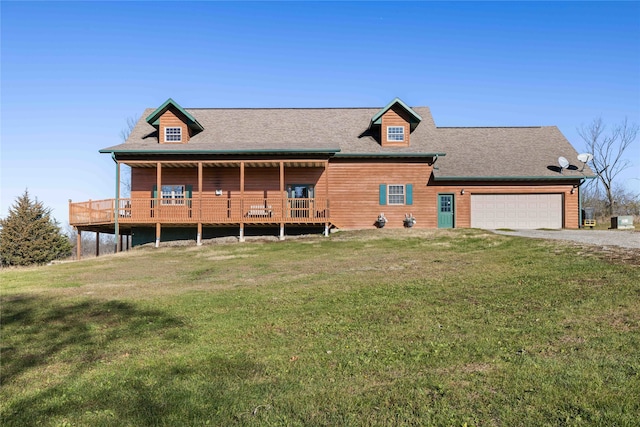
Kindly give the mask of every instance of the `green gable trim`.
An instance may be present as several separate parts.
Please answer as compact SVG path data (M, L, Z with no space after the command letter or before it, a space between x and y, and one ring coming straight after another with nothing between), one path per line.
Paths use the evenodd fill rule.
M191 114L186 111L177 103L171 98L169 98L158 108L146 118L146 121L153 126L159 126L159 118L171 107L172 107L179 111L186 119L187 124L192 130L201 131L205 129L202 126Z
M174 150L168 149L164 150L152 149L146 150L110 149L104 149L98 151L101 153L132 154L191 154L195 155L210 154L228 155L241 154L326 154L333 154L339 152L340 148L334 148L330 149L275 149L253 150L192 150L178 149Z
M422 122L422 117L418 114L400 99L397 97L393 100L377 113L371 120L371 124L381 124L381 117L392 107L397 104L410 114L411 118L410 120L411 130L414 130L418 123Z

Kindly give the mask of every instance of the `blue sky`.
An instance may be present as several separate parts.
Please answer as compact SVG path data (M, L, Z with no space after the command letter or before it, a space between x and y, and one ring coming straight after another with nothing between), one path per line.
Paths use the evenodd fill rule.
M145 108L160 106L169 96L185 107L382 107L396 96L412 106L430 106L437 126L502 126L557 125L579 152L584 146L575 129L599 116L610 126L626 118L640 123L640 2L406 2L257 2L0 2L1 25L1 79L0 216L5 216L11 203L26 189L52 209L54 215L63 225L67 220L68 199L80 201L115 197L115 166L110 157L97 150L120 143L120 133L129 117L139 117ZM619 183L640 194L640 139L627 152L633 166L621 178Z

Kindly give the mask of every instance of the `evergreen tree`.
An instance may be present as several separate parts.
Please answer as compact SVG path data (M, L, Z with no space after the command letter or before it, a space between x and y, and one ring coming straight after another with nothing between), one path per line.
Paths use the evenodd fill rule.
M72 246L68 238L62 232L57 222L51 216L51 209L45 207L37 199L32 201L26 189L24 194L16 199L15 203L11 206L7 217L0 220L0 265L7 266L41 264L70 255Z

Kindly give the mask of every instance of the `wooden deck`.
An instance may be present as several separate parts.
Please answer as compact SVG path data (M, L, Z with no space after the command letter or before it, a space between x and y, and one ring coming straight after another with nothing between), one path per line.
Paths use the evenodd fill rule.
M178 225L201 224L209 225L268 224L330 224L329 200L321 198L234 198L212 197L214 198L157 199L151 198L119 199L117 208L115 199L109 199L69 203L69 224L75 227L106 226L117 223L124 225L167 224Z

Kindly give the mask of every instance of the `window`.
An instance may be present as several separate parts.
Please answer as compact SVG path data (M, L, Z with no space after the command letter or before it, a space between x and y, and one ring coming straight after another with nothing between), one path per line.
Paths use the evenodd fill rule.
M181 185L162 185L162 193L161 191L162 203L164 205L183 205L185 200L185 186Z
M413 205L413 184L408 183L404 185L396 184L380 184L379 189L379 205Z
M401 205L405 204L405 185L388 185L388 205Z
M165 127L165 142L181 142L182 140L182 128L178 127Z
M387 129L387 141L404 141L404 127L400 126L388 126Z

